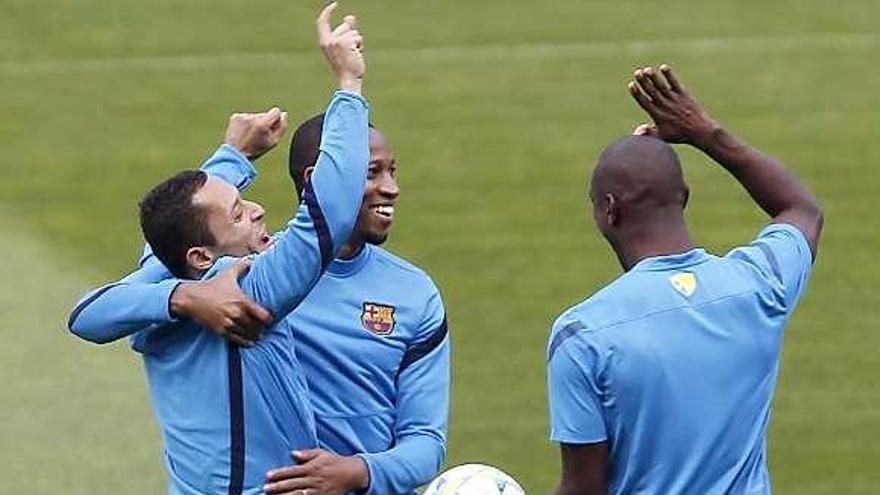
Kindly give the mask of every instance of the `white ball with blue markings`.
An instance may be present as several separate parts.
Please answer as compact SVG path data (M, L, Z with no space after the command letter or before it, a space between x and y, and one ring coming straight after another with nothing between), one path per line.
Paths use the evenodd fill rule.
M429 484L423 495L524 495L524 490L514 479L502 471L494 467L480 464L466 464L449 469L441 474Z

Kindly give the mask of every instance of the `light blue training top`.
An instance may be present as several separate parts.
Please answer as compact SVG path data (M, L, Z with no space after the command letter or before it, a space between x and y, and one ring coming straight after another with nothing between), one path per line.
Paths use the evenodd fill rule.
M609 443L609 494L684 494L770 494L770 486L765 457L765 438L778 371L780 350L785 327L807 284L812 264L811 250L802 232L788 224L774 224L765 228L750 244L717 258L699 248L682 254L645 259L595 295L564 312L553 325L548 348L548 386L552 441L568 444Z
M167 271L149 252L140 270L116 284L110 284L87 294L73 310L69 324L71 331L87 340L105 343L131 334L132 347L143 355L155 415L162 431L170 494L261 494L267 470L291 463L291 450L317 446L314 419L302 370L296 358L289 326L276 323L253 348L241 348L188 320L148 326L152 322L170 320L168 301L179 280L167 280ZM319 157L312 179L292 220L270 249L254 257L250 270L239 280L243 291L256 302L270 311L278 322L301 302L352 232L362 198L369 158L367 103L360 95L339 91L326 111ZM202 168L244 188L256 174L248 160L228 146L223 146ZM144 303L132 297L153 281L163 295ZM226 257L215 264L204 278L209 278L235 261ZM224 170L239 173L241 181L223 177ZM107 327L104 323L111 317L122 324Z

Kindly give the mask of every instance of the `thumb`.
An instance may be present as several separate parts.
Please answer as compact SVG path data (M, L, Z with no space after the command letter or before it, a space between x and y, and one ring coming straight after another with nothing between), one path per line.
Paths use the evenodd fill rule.
M343 22L347 23L350 27L353 30L357 28L357 19L355 15L346 15L343 20Z
M307 450L296 450L292 451L292 456L295 461L299 461L301 463L306 463L318 457L321 453L321 449L309 449Z
M273 122L281 117L282 111L278 106L273 107L264 114L266 119L270 122Z
M224 273L224 275L235 280L236 280L246 273L249 269L252 262L250 258L240 258L229 268Z
M634 129L632 134L638 136L650 136L655 137L657 134L657 129L655 125L643 123L638 126Z

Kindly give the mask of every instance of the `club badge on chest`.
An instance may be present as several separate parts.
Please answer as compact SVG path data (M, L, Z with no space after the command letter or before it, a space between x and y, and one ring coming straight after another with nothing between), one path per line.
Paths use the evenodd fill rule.
M388 305L371 302L364 302L361 320L364 327L369 331L380 336L387 336L393 331L395 324L395 307Z

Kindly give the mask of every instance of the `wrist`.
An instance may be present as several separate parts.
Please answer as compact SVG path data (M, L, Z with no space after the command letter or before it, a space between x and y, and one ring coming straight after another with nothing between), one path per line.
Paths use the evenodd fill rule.
M228 140L223 143L237 152L250 161L252 161L255 159L251 151Z
M709 154L722 143L723 139L722 138L726 131L717 123L713 121L709 121L697 131L691 140L691 144L702 151Z
M184 282L177 285L173 291L169 300L169 312L171 316L175 318L188 316L188 310L190 299L190 293L189 291L191 283Z
M366 491L369 487L370 481L369 469L365 461L362 457L355 455L347 458L350 473L348 487L351 490L362 492Z

